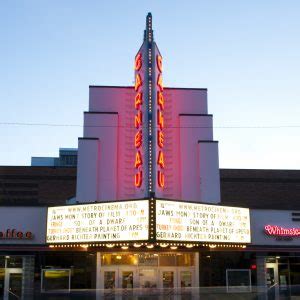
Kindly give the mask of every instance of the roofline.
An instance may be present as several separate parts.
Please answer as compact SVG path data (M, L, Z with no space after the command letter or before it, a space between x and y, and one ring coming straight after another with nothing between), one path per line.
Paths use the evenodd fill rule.
M12 168L10 167L17 168L43 168L60 169L67 168L65 169L76 168L75 166L40 166L22 165L0 165L0 168ZM266 169L252 168L254 169L248 168L226 168L220 167L219 170L225 170L244 171L285 171L300 172L300 169ZM87 139L89 138L85 138L83 139ZM81 138L82 140L82 137L78 137Z
M207 88L192 88L178 87L164 87L164 89L170 89L185 90L202 90L207 91Z
M0 169L5 168L44 168L59 169L63 169L78 168L75 166L39 166L23 165L0 165ZM26 176L25 174L24 176Z
M89 88L118 88L131 89L135 88L132 86L117 86L101 85L89 85ZM163 88L168 90L168 89L191 90L202 90L207 91L207 88L191 88L175 87L165 87Z
M218 168L221 170L227 170L244 171L296 171L300 172L300 169L282 169L278 168L274 169L262 169L256 168L250 169L252 168Z
M111 112L97 111L84 111L84 114L118 114L118 112Z
M213 117L213 115L211 114L200 114L186 113L180 113L179 116L189 116L194 117L192 116L200 117L198 116L205 117Z
M111 85L113 86L107 85L89 85L89 88L122 88L133 89L133 86L117 86Z

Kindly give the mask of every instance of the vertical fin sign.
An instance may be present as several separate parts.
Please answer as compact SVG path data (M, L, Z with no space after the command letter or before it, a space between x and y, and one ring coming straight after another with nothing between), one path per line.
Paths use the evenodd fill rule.
M165 106L165 102L163 93L163 89L162 70L163 70L162 65L162 59L161 55L157 55L156 57L157 71L158 69L156 85L157 83L157 140L157 144L158 148L157 155L157 183L160 188L164 188L165 184L165 177L164 170L165 166L164 151L164 114L163 114Z
M135 173L134 182L136 187L139 188L142 186L143 180L143 173L142 171L143 163L141 151L143 144L143 130L142 132L143 120L142 108L143 102L143 94L141 88L143 83L141 74L142 62L142 54L138 53L135 59L134 70L135 68L135 83L134 87L136 94L135 93L134 105L136 112L134 119L134 126L137 130L135 134L134 143L136 151L135 154L135 163L134 161Z

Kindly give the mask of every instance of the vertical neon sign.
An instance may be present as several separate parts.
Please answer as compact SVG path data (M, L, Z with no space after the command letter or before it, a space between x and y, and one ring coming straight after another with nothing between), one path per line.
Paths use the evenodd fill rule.
M154 196L157 191L160 194L165 185L165 176L164 172L165 166L164 143L165 142L164 131L164 116L165 102L163 93L162 66L162 59L153 37L152 22L152 15L149 13L146 20L146 29L144 33L144 40L143 44L135 58L135 96L134 105L135 111L134 120L135 134L134 138L135 152L134 166L135 170L134 180L135 186L141 192L137 195L147 197Z
M142 78L140 72L142 65L142 54L139 52L135 59L135 65L134 67L136 72L135 79L135 84L134 88L136 93L134 103L134 105L136 112L134 120L134 125L137 130L135 134L134 144L136 149L134 166L136 170L135 175L134 181L137 188L141 187L143 180L143 174L142 169L143 161L142 157L141 150L143 143L143 135L142 131L143 121L142 107L143 101L143 94L141 90L142 84Z
M156 57L157 71L158 69L157 80L157 135L157 144L158 148L157 155L157 183L160 188L164 188L165 182L164 170L165 166L164 151L163 152L164 144L164 131L163 133L164 125L164 117L163 113L165 104L163 93L162 69L162 58L159 54Z

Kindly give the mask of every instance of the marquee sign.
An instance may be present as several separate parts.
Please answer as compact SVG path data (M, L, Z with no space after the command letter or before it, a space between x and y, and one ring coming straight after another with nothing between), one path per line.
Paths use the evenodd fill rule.
M251 243L250 228L250 220L249 209L243 208L211 205L174 201L156 200L156 239L162 241L162 240L175 241L205 242L228 243Z
M109 243L116 242L134 242L139 241L148 242L182 242L195 243L199 242L230 243L241 243L245 244L251 242L250 233L250 222L249 209L243 208L220 206L178 201L161 200L156 199L152 200L138 200L88 204L53 207L48 207L47 232L47 243L53 244L60 243L66 243L105 242Z
M149 208L149 200L138 200L136 201L125 201L80 205L76 205L53 207L48 207L47 224L47 234L46 243L65 243L96 242L133 241L148 240Z

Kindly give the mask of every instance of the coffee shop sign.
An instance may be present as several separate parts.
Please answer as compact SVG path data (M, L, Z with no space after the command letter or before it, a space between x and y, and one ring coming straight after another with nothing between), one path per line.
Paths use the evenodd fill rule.
M24 232L20 230L12 229L8 229L4 230L0 230L0 240L3 239L32 239L33 237L33 233L29 231L26 231Z

